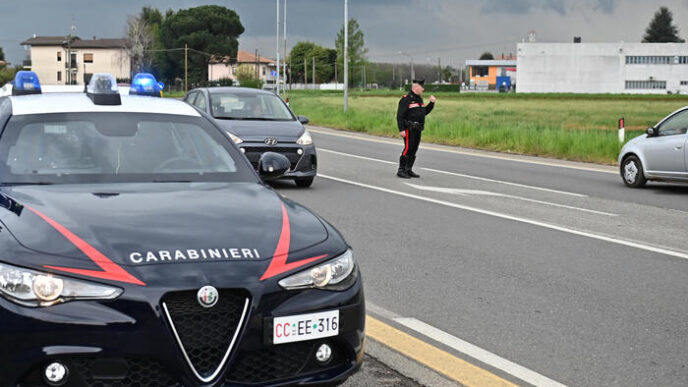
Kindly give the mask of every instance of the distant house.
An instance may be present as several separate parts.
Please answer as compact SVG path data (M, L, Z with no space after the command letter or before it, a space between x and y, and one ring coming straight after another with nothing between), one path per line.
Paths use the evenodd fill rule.
M130 79L131 61L126 48L129 42L125 39L95 39L83 40L78 37L58 36L35 36L20 43L25 46L30 46L30 60L24 62L24 68L36 72L42 84L54 85L77 84L83 84L88 82L93 73L110 73L118 79Z
M257 56L249 52L239 50L236 61L232 61L229 56L220 57L214 56L209 60L208 77L210 81L215 81L228 78L237 81L236 73L240 65L245 65L250 66L251 70L255 73L257 67L257 76L262 82L273 81L276 77L271 76L271 72L275 69L276 64L275 60L259 55Z
M484 89L493 89L498 88L497 82L498 78L502 81L503 77L508 78L510 84L516 83L517 65L517 60L467 60L465 65L469 68L470 82L471 88Z

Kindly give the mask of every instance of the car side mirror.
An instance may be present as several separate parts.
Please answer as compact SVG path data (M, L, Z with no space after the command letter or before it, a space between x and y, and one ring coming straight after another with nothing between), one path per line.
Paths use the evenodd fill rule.
M283 176L291 167L291 163L284 155L273 152L266 152L261 155L258 164L258 173L262 180L272 180Z
M305 116L298 116L297 118L300 123L304 124L304 125L309 123L309 119Z
M649 138L650 137L651 137L655 135L655 128L653 127L649 127L651 128L647 128L646 132Z

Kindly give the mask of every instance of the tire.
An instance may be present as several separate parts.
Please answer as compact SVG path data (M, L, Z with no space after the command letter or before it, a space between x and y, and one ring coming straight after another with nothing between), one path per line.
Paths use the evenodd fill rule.
M295 179L295 182L298 187L306 188L311 186L314 180L314 177L308 177L310 178Z
M642 164L638 158L638 157L634 155L630 155L624 159L620 167L621 176L626 186L633 188L637 188L641 187L645 185L647 181L644 175L644 172Z

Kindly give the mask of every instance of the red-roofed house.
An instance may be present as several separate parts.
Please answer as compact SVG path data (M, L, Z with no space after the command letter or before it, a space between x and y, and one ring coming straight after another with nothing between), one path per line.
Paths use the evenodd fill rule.
M130 79L131 61L126 49L128 41L124 39L89 39L82 40L78 37L56 36L34 36L20 44L31 47L31 60L26 62L25 68L36 72L41 82L48 85L83 84L89 80L93 73L110 73L118 79Z
M209 62L208 75L210 81L216 81L229 78L237 82L236 73L240 65L248 65L255 72L257 71L258 78L264 82L275 79L271 75L271 71L275 69L276 63L274 60L260 55L257 56L249 52L239 50L235 63L228 56L222 57L212 57Z

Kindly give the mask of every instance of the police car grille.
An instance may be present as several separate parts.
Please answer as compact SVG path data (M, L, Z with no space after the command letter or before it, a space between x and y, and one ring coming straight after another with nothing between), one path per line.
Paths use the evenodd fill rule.
M197 300L197 291L176 292L167 294L163 300L183 348L194 368L203 377L208 377L214 373L220 365L224 356L241 321L245 303L248 297L247 292L232 290L220 290L217 304L210 308L203 308Z
M302 156L297 154L297 148L293 147L244 147L245 153L244 153L255 169L257 169L259 159L264 152L274 152L279 153L285 156L289 160L292 165L292 171L296 166L301 157Z
M312 342L300 342L294 343L276 345L262 351L242 351L238 353L228 373L225 378L225 383L237 384L256 383L264 383L276 380L284 379L298 375L308 362L313 346Z

